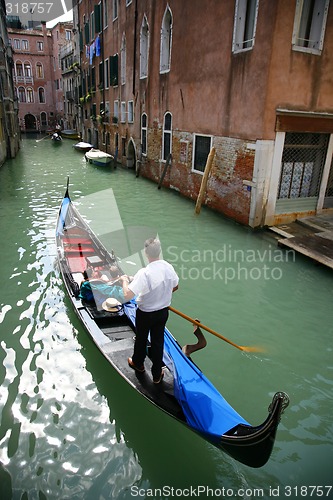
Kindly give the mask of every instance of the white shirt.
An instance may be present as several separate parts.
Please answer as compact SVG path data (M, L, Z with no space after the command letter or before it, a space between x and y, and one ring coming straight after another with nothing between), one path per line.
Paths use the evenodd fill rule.
M146 267L139 270L135 275L133 281L127 286L137 297L138 308L145 312L150 312L159 310L167 307L171 304L171 300L173 288L177 286L179 279L172 265L163 260L157 260L149 263Z

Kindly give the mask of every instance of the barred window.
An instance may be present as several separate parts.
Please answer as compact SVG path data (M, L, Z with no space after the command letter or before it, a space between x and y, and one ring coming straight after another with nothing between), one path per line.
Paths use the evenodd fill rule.
M289 199L315 197L319 195L321 180L327 151L329 136L328 134L309 133L298 133L288 132L285 137L285 141L282 159L282 164L280 181L278 195L278 199Z

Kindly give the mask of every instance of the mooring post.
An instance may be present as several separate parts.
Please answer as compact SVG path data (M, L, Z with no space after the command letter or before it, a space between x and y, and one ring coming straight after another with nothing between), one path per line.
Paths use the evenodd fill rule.
M165 166L163 171L158 185L158 189L160 189L162 185L168 167L171 162L172 158L172 154L170 152L167 158Z
M213 161L215 154L215 148L213 147L210 152L208 156L200 188L199 193L197 200L195 209L195 213L198 214L200 213L201 207L205 194L209 175L213 162Z

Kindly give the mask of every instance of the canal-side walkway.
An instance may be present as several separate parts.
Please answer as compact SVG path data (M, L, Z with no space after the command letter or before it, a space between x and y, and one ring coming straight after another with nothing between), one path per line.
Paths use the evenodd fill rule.
M331 214L319 215L311 217L302 218L292 223L271 227L270 230L279 235L278 244L283 247L290 248L301 254L306 256L321 264L333 269L333 213Z

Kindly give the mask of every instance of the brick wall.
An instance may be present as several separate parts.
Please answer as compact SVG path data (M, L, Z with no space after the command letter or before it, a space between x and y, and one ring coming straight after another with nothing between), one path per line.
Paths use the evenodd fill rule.
M248 141L225 137L214 137L213 142L216 152L213 165L207 186L206 196L204 200L204 204L243 224L248 225L250 208L251 191L243 184L243 180L252 180L254 164L254 151L247 149ZM193 134L181 131L174 131L172 139L172 167L169 167L164 179L163 186L177 190L183 195L195 201L198 195L203 175L192 171ZM162 144L162 126L155 121L153 127L148 130L148 155L140 170L140 174L158 183L162 174L165 163L160 161Z

